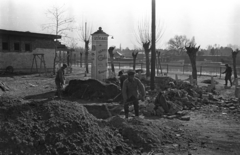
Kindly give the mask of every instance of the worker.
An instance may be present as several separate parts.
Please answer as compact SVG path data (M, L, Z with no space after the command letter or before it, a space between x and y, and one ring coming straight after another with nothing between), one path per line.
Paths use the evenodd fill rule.
M226 69L222 74L226 73L225 74L225 84L227 87L228 81L229 79L230 82L231 87L232 86L232 82L231 78L232 74L232 68L227 64L225 64L226 68Z
M131 71L128 71L128 77L123 83L122 93L123 95L123 100L125 116L126 120L128 118L129 108L129 104L132 103L133 103L134 107L135 115L137 118L139 115L139 108L138 101L140 98L143 102L145 99L145 88L141 81L137 78L133 76L135 76L135 72L133 70L129 70Z
M62 95L61 92L63 88L63 86L65 83L64 71L67 67L67 64L63 64L63 66L57 71L55 79L55 82L57 89L56 95L61 99Z

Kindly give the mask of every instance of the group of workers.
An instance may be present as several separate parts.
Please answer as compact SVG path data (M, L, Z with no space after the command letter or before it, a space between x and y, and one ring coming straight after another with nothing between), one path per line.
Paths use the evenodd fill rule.
M138 117L139 115L139 100L145 101L146 92L145 94L145 88L143 84L139 79L135 77L135 71L133 70L129 70L125 76L121 70L118 75L119 76L121 91L122 89L123 102L124 106L125 118L128 118L129 110L129 105L132 104L134 105L135 116ZM66 64L62 64L64 65L58 70L55 78L55 82L57 89L56 95L60 98L61 98L61 91L65 82L64 70L68 67L67 66ZM231 78L232 74L232 69L227 63L226 66L226 70L221 74L225 74L225 85L227 86L229 80L232 87L232 82Z

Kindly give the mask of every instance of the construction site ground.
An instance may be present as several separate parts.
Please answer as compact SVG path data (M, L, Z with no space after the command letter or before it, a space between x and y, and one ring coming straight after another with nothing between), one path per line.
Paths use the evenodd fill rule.
M152 151L152 154L190 154L195 155L199 154L204 155L240 155L240 113L232 113L228 109L209 104L201 107L201 109L188 111L190 118L189 122L176 119L170 119L154 117L145 118L141 115L141 119L146 119L146 121L153 122L160 126L167 125L169 130L177 128L179 132L175 137L180 137L182 136L189 137L189 141L187 142L176 141L176 143L170 142L163 145L161 150ZM51 101L56 91L54 80L54 76L48 75L31 74L29 75L22 75L4 76L0 77L0 81L5 83L11 90L1 94L5 96L12 98L16 98L27 101ZM224 78L220 79L217 77L214 79L220 83L216 85L216 89L220 94L224 98L234 97L234 87L226 89L224 87ZM89 73L86 78L83 69L67 75L66 76L67 84L72 79L85 79L90 77ZM202 76L198 77L199 85L206 85L199 82L205 79L210 79L210 76ZM178 75L178 78L183 80L189 77L186 75ZM77 100L78 103L91 103L91 101ZM175 78L175 74L170 74L171 78ZM72 100L69 98L63 98L63 100ZM142 152L142 154L147 154L147 152Z

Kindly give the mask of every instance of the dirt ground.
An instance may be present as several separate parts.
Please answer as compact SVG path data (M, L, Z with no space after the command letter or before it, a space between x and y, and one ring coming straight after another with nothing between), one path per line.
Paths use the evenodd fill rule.
M190 121L183 121L175 119L171 120L163 118L143 118L148 121L160 125L167 124L172 127L177 126L180 134L178 134L179 137L183 136L181 130L190 137L192 137L187 144L185 143L181 144L181 142L177 143L164 144L161 151L154 151L150 154L184 154L193 155L197 154L206 155L236 155L240 154L240 119L240 112L232 113L229 109L212 104L202 106L200 110L189 110L188 114L190 117ZM0 77L0 81L5 83L11 89L1 95L6 96L10 96L15 98L24 99L31 101L36 101L51 100L54 95L55 91L54 77L51 75L46 76L42 75L35 74L33 75L21 75L9 77ZM234 97L234 87L226 89L224 87L224 80L217 77L214 79L220 83L216 85L217 92L219 92L221 97L228 98ZM73 79L81 79L88 78L84 76L83 70L78 71L73 73L75 74L66 75L67 82ZM200 86L206 85L199 82L205 79L211 79L207 76L203 76L198 78L198 82ZM185 75L178 75L178 78L183 80L189 77ZM83 103L89 103L90 101L79 100L76 102ZM170 74L171 78L175 78L176 75ZM71 99L66 98L67 101Z

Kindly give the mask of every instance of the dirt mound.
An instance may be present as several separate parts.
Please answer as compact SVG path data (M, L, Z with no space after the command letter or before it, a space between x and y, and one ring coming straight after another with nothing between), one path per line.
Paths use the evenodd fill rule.
M106 101L115 97L120 93L120 89L117 85L110 83L106 83L93 79L90 79L86 80L72 80L70 81L68 86L65 89L64 94L66 94L66 95L78 98L89 99L93 99L102 100Z
M127 121L122 118L119 117L119 116L115 116L107 120L108 125L111 127L118 129L120 133L123 137L128 143L130 145L134 148L136 148L146 152L151 150L160 148L162 145L172 143L181 143L183 144L187 138L183 136L179 137L175 136L178 134L184 135L183 134L179 129L179 126L175 128L171 127L164 123L160 123L155 121L151 121L144 119L138 118L134 118Z
M116 132L105 126L100 127L99 122L95 117L87 112L86 108L76 103L64 101L33 102L23 104L20 100L16 100L2 99L0 107L1 112L0 115L0 154L67 154L79 154L83 155L88 154L131 154L131 148L125 144L121 136Z

